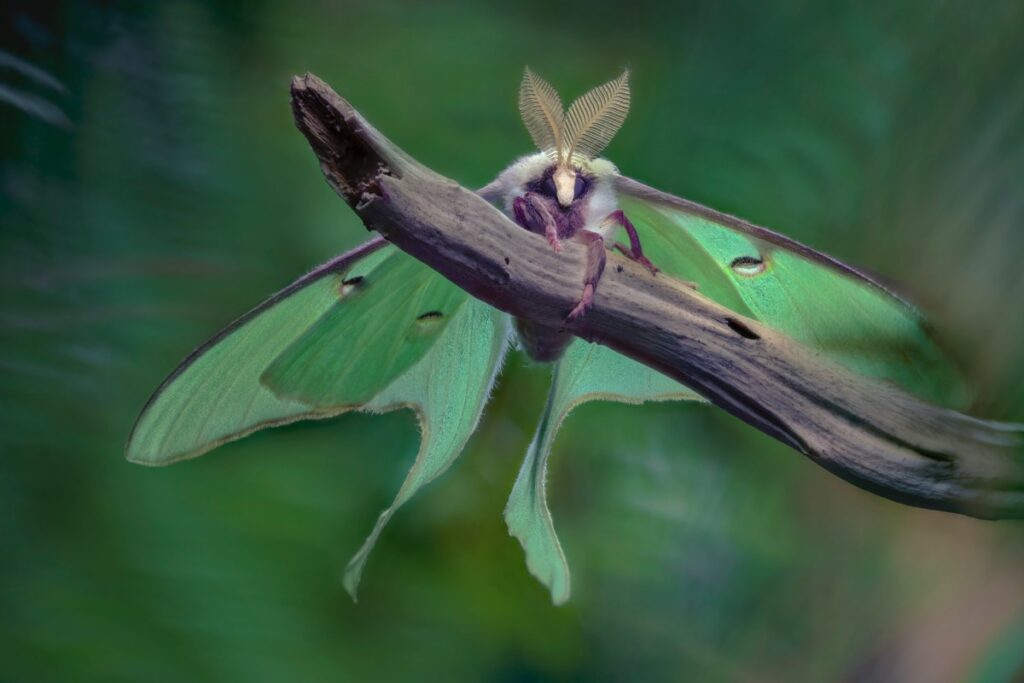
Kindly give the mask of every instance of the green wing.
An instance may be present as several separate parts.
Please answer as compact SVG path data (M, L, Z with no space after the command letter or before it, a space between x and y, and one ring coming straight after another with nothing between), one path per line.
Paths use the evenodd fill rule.
M605 347L575 340L560 360L554 365L550 390L538 427L516 480L505 510L505 518L510 534L518 539L524 550L529 571L548 588L555 604L563 604L570 597L570 574L566 559L554 529L552 519L546 500L547 461L556 435L563 421L574 408L591 400L604 400L635 404L651 401L680 400L702 400L696 393L668 377Z
M421 263L377 239L318 268L258 306L194 352L160 386L139 416L126 449L129 461L157 466L196 456L262 428L354 410L380 412L406 407L415 409L422 427L422 442L416 460L394 503L386 510L346 571L346 585L354 595L361 569L379 533L396 508L451 465L476 427L507 346L508 326L505 315L472 298Z
M126 454L129 460L145 465L163 465L200 455L220 445L261 429L308 418L324 417L352 408L344 405L333 411L313 407L299 401L281 399L260 384L259 377L281 352L336 304L353 292L344 281L355 282L367 276L395 251L382 240L374 240L323 265L271 297L220 332L189 355L154 392L136 422L127 444Z
M639 232L646 255L665 273L698 284L700 293L745 316L757 318L860 373L893 382L924 398L949 405L962 403L965 392L959 375L928 333L927 326L914 308L864 273L786 237L661 192L622 177L616 182L620 206ZM552 386L537 431L514 486L505 514L509 530L522 544L530 571L550 589L555 604L568 600L570 588L569 568L553 527L545 490L547 462L557 429L575 405L598 399L637 403L649 400L700 399L694 392L655 371L602 347L575 341L554 369Z
M326 409L344 405L361 405L371 400L380 390L409 369L432 347L468 300L466 293L413 258L395 251L354 287L350 295L328 307L321 316L276 357L260 378L279 397L293 398Z
M746 316L760 320L863 375L890 381L918 397L951 407L963 406L967 395L960 374L931 336L927 324L911 305L862 272L784 236L662 192L626 178L617 179L619 204L636 228L651 260L668 274L697 283L702 294Z

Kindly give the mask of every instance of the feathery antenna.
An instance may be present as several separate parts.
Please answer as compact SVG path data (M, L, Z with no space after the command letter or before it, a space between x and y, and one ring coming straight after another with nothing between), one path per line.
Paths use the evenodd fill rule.
M593 89L573 102L566 115L564 137L567 149L566 158L571 159L574 155L593 159L606 147L623 123L628 113L630 101L629 74L628 68L617 79Z
M628 113L630 101L629 74L628 68L617 78L588 92L576 100L566 113L557 93L550 84L526 67L519 93L519 110L524 123L537 147L557 164L571 164L573 157L595 158L608 144L623 123Z
M551 85L526 67L519 93L519 108L522 119L533 141L539 149L549 156L553 161L561 162L564 149L564 116L562 103L557 93Z

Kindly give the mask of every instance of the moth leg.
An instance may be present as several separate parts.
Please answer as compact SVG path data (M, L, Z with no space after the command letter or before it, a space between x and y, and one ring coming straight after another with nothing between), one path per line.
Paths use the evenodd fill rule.
M645 257L642 254L638 257L630 247L625 245L620 242L616 242L612 246L613 249L619 252L626 257L639 263L647 268L654 274L660 271Z
M585 244L587 249L585 274L583 291L580 300L568 315L566 320L574 320L582 316L592 303L596 288L605 267L606 257L603 237L598 233L585 230L580 230L575 236Z
M527 192L524 196L513 198L513 212L516 222L521 226L532 232L544 234L549 243L556 252L562 252L562 246L557 233L557 224L545 204L531 192Z
M626 247L619 242L613 246L624 255L647 268L653 275L660 271L643 253L638 233L635 228L621 209L610 213L600 224L600 228L604 229L618 224L626 230L630 243L630 247Z
M632 260L636 260L631 251L630 248L620 243L616 242L613 246L613 248ZM698 283L686 280L679 280L680 283L694 290L699 290L699 286ZM650 264L650 262L645 259L646 263L642 263L646 267L654 274L660 272L660 269Z
M517 196L513 200L512 206L514 219L519 226L532 232L533 230L527 215L527 210L528 206L526 200L522 197Z

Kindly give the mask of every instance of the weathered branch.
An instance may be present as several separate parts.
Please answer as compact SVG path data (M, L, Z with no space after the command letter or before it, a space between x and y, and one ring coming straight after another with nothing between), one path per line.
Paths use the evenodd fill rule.
M609 346L690 386L713 403L804 454L826 468L858 486L903 503L990 518L1024 516L1024 459L1018 447L1021 426L984 421L927 404L884 383L858 376L757 321L744 318L663 275L654 276L629 261L611 253L592 310L567 328L582 338ZM584 248L568 242L563 253L553 252L542 237L523 230L473 192L417 163L374 129L350 105L314 75L293 79L291 100L297 125L310 142L328 181L355 210L367 226L480 299L512 315L551 325L560 325L579 297Z

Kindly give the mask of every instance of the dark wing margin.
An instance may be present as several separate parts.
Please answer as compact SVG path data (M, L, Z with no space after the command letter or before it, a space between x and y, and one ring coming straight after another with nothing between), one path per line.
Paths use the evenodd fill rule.
M292 283L269 297L260 304L232 322L191 352L161 383L149 398L136 419L126 443L131 443L142 419L167 387L207 351L236 330L297 291L322 278L348 269L352 264L386 246L388 242L382 237L378 236L363 244L322 264Z
M868 284L897 300L910 309L916 311L916 306L903 296L873 276L791 238L763 227L758 226L736 217L662 191L626 176L616 175L614 181L614 187L617 192L642 200L665 205L715 222L766 243L777 246L792 252L810 261L820 264L837 272Z

